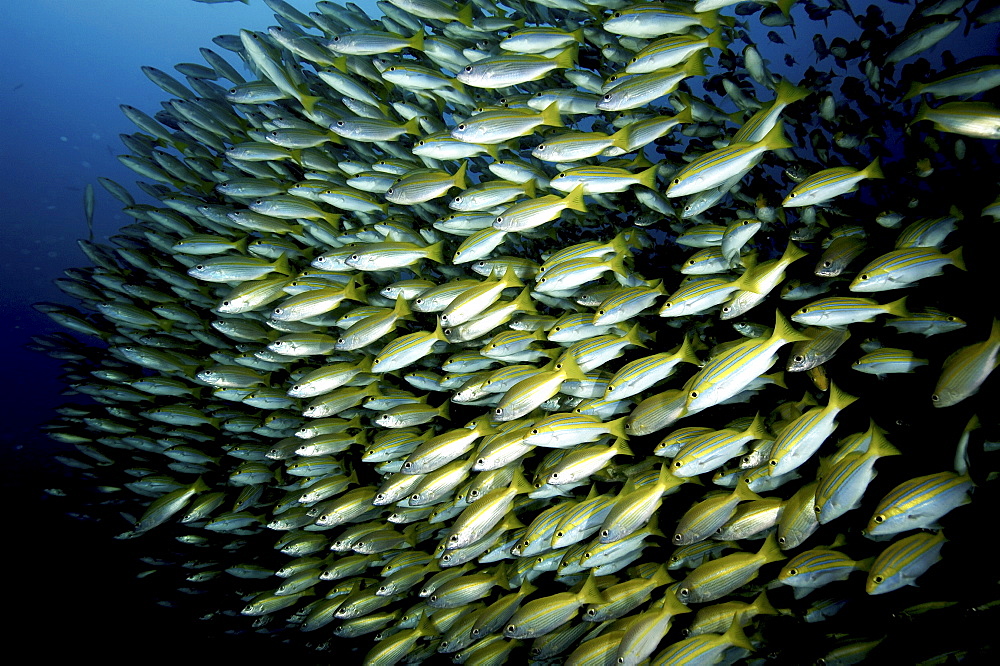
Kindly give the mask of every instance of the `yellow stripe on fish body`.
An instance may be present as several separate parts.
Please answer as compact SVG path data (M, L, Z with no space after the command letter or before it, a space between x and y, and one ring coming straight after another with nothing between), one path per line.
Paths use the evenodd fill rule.
M990 139L1000 139L1000 108L985 102L969 102L962 101L946 103L934 108L923 102L910 124L929 119L937 130L979 138Z
M498 421L510 421L526 415L557 393L562 382L567 379L583 380L585 376L571 355L566 354L546 367L545 372L523 379L506 391L493 412L493 420Z
M695 504L683 514L672 537L672 542L677 546L687 545L708 539L732 518L740 502L760 500L760 496L750 490L746 484L737 484L732 494L714 495Z
M601 366L624 353L624 348L628 346L647 347L641 337L642 333L641 326L637 323L627 332L623 335L603 335L588 339L582 340L574 344L567 350L567 354L573 357L583 372L589 372Z
M815 509L820 524L826 524L848 511L858 507L867 487L877 474L872 467L878 458L901 454L881 434L873 423L870 431L873 435L868 451L850 453L822 465L821 477L816 490Z
M468 163L463 161L455 174L450 174L446 171L430 170L423 170L405 176L395 181L385 194L386 201L402 205L410 205L430 201L443 195L453 187L466 188L466 174Z
M689 124L693 122L691 108L687 107L672 117L663 117L659 116L640 119L630 123L621 129L622 139L619 147L628 152L634 151L642 148L664 136L674 127L680 124Z
M581 184L574 188L563 198L556 195L547 195L517 203L507 209L493 221L493 226L496 229L510 232L527 230L557 219L563 210L568 209L586 213L587 210L583 200L585 187Z
M563 449L575 447L576 445L594 441L606 435L613 435L617 437L626 437L623 427L623 419L605 423L599 418L587 415L559 413L547 416L534 424L523 442L533 446Z
M977 392L980 386L1000 363L997 358L1000 353L1000 320L994 319L989 337L985 341L964 347L951 354L945 361L931 398L934 407L946 407L954 405Z
M833 327L844 326L853 323L874 321L875 317L880 314L892 314L902 317L908 314L905 305L906 297L890 303L882 305L871 299L848 297L830 297L821 299L801 308L791 316L792 321L811 326L829 326Z
M933 533L921 532L893 543L877 556L869 571L866 583L866 592L871 595L887 593L908 585L915 585L914 580L924 573L937 562L941 560L940 552L946 540L942 532Z
M613 296L603 301L598 307L593 323L597 326L602 326L627 321L653 305L656 298L665 293L661 283L657 281L648 286L642 285L624 288Z
M334 121L329 127L330 131L340 137L366 143L385 142L393 141L405 134L418 134L420 129L419 118L413 118L402 125L388 120L373 118L366 118L358 116Z
M474 115L457 125L450 133L453 138L469 143L488 145L499 144L518 137L530 135L540 126L564 127L558 106L553 104L538 113L527 113L512 109L501 109L488 111Z
M504 629L504 635L509 638L531 638L551 633L575 617L581 607L587 604L602 603L606 601L596 584L595 578L591 575L584 582L579 591L559 593L530 601L515 612Z
M741 587L756 577L759 569L765 564L785 559L779 548L773 532L766 539L758 553L735 553L701 564L678 585L677 596L683 603L702 603L720 598Z
M857 400L857 398L846 394L831 382L828 406L821 408L813 408L784 427L779 434L771 451L771 456L768 462L771 476L778 476L788 473L807 461L832 433L836 427L835 419L839 412Z
M379 373L390 372L411 364L427 355L439 341L447 342L439 323L434 332L419 331L399 337L386 345L379 353L372 362L372 372Z
M765 137L754 143L737 143L711 152L698 158L685 167L671 179L671 183L666 192L666 196L673 197L688 195L708 190L751 167L765 151L792 147L792 143L785 138L783 124L779 121Z
M575 42L582 44L586 41L582 28L569 32L555 27L543 26L522 28L505 36L499 43L501 49L517 53L542 53L567 47Z
M464 510L454 522L451 533L447 540L446 550L451 550L468 545L476 541L488 532L504 518L510 510L517 495L532 492L534 488L518 469L509 487L492 490Z
M408 48L423 51L424 35L422 31L409 38L395 33L373 30L358 30L335 36L325 44L327 48L335 53L350 55L379 55L398 52Z
M582 184L584 194L601 194L627 191L632 185L642 185L652 189L656 189L656 178L657 166L654 165L638 173L633 174L624 169L605 166L589 166L575 167L562 172L553 178L550 183L551 188L568 193Z
M641 3L617 10L603 22L603 29L613 34L644 38L653 38L668 34L683 32L689 27L700 26L706 29L715 29L719 23L718 11L696 13L687 8L668 6L659 3L651 5Z
M733 136L729 143L755 142L764 137L774 126L778 121L779 116L786 106L811 94L811 90L792 85L787 79L782 79L778 85L775 101L754 114Z
M809 339L791 326L780 311L776 309L774 330L768 338L756 338L743 342L708 362L687 384L687 409L689 413L704 409L736 395L752 381L770 369L776 359L776 351L785 344Z
M485 310L499 299L504 289L511 287L524 287L523 283L509 267L504 274L494 280L489 279L465 290L451 301L439 316L439 320L442 325L453 327L468 321Z
M778 576L780 582L796 588L796 598L799 598L810 591L839 580L846 580L854 570L867 570L872 560L855 561L836 550L826 548L809 550L799 554L787 562Z
M627 74L604 94L597 106L601 111L621 111L642 107L676 90L678 85L686 78L693 76L704 76L706 73L700 53L696 53L683 64L676 67L661 69L648 73L640 74Z
M663 599L647 611L639 615L628 626L615 653L615 663L624 665L633 666L643 663L656 649L663 637L669 632L674 616L691 611L677 598L672 587L667 589Z
M865 530L865 534L871 537L890 535L914 529L933 528L937 520L955 508L970 502L968 495L973 485L969 476L945 471L908 480L897 486L880 500Z
M794 188L783 201L783 207L796 207L812 205L824 202L839 195L856 190L859 182L867 178L882 178L883 174L879 165L879 159L875 158L868 166L860 170L849 167L837 167L824 170L809 177Z
M490 89L503 88L541 79L556 69L568 69L574 67L577 49L575 45L571 45L552 58L530 54L503 54L484 58L468 65L457 74L457 80L472 87Z
M745 652L752 652L755 648L747 638L743 631L740 618L735 618L728 629L722 634L708 633L691 636L673 644L654 657L653 663L659 666L679 666L696 663L718 663L730 648L740 648Z
M610 262L601 258L585 257L579 257L561 262L540 275L536 280L535 290L541 293L550 293L574 288L599 278L605 272L610 271L623 276L627 273L624 264L625 256L618 254Z
M746 430L726 429L710 432L696 437L682 447L671 463L671 471L675 476L688 477L717 469L733 458L745 452L747 443L756 439L770 439L770 435L764 427L759 413Z
M962 248L957 248L952 252L944 254L932 247L917 247L890 251L866 265L850 284L850 290L857 292L875 292L908 287L920 279L940 275L944 266L949 264L965 271L965 266L962 257Z
M680 348L673 352L666 352L642 358L625 365L609 380L604 396L605 399L620 400L639 393L671 375L678 364L684 362L697 365L701 363L694 354L689 337L685 337Z
M715 30L706 37L699 37L691 35L677 35L658 40L644 47L630 60L625 69L626 73L648 73L677 65L683 62L692 54L702 49L709 48L725 49L721 30Z
M535 183L531 180L521 183L504 180L492 180L479 183L465 190L451 200L449 207L454 210L465 211L484 211L502 205L522 195L528 198L535 198Z
M862 372L875 375L880 377L886 374L913 372L916 368L929 364L927 359L916 358L912 350L884 347L864 355L852 364L853 369Z
M604 154L610 148L615 147L620 132L613 136L600 132L571 132L552 137L547 139L532 150L532 156L547 162L573 162Z

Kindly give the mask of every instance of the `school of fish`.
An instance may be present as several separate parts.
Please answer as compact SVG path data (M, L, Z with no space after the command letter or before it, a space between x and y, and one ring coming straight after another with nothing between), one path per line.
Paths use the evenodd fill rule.
M63 407L47 434L79 452L60 459L118 493L111 517L122 511L133 523L121 539L169 532L202 563L185 577L191 587L232 579L231 594L215 603L243 613L247 627L324 650L363 640L366 664L455 663L681 664L893 661L887 626L825 630L853 612L931 618L959 602L915 589L976 539L997 477L997 382L1000 324L993 269L1000 189L996 171L963 172L963 164L997 165L999 60L955 58L1000 21L995 3L936 0L890 5L906 24L889 24L882 9L844 0L727 1L387 0L375 20L354 5L322 1L307 14L280 0L267 0L277 25L218 37L199 63L143 71L171 97L156 114L122 106L139 131L123 137L142 197L108 178L99 180L134 221L105 243L79 241L93 266L70 270L57 284L78 303L35 306L73 333L38 338L35 347L65 361L68 386L85 399ZM801 41L812 31L811 66L793 82L798 51L788 48L783 63L765 61L753 39ZM945 660L994 652L992 636L981 643L916 655ZM818 639L793 653L780 636L798 633ZM87 188L87 221L94 224L94 191ZM830 20L854 30L831 38Z

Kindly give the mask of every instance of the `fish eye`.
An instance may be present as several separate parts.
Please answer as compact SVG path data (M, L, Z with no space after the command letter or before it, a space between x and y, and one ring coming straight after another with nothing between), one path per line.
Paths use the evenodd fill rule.
M723 312L726 313L730 312L732 310L731 306L727 306L729 305L725 306L722 309Z
M689 393L689 397L692 399L694 399L698 397L699 393L698 391L692 391Z
M874 581L877 585L878 584L882 583L884 580L884 576L878 575L873 578L873 583Z
M481 458L477 459L477 465L485 465L486 461L485 458Z
M381 362L380 359L377 358L373 360L373 364L379 364Z
M689 596L690 592L691 591L687 588L681 588L678 593L681 597L685 597Z
M792 192L790 195L790 198L794 198L798 195L797 194L796 192Z
M804 361L804 356L802 355L797 355L792 359L796 362L800 362Z
M498 416L503 414L503 412L502 408L496 408L495 410L495 414L498 415Z
M673 535L673 541L679 543L683 538L683 537L680 533Z
M517 627L512 624L507 626L506 630L509 634L515 632Z
M786 542L787 541L785 537L778 537L778 539L777 540L780 545L784 545Z
M336 122L339 127L343 127L345 124L345 122L343 120L340 120Z
M873 520L876 524L880 524L884 522L886 517L882 514L880 514L875 516Z
M602 530L601 532L601 536L603 537L607 537L610 535L610 531L608 530Z
M195 270L201 271L205 269L205 267L203 264L199 264L195 266Z
M612 95L610 93L605 95L604 94L603 100L606 102L611 100L612 99Z
M459 130L463 130L467 127L466 126L465 124L461 124L456 128Z
M675 178L673 181L673 184L679 184L680 180L679 178Z
M503 217L497 217L495 221L497 223L502 223L503 219Z
M770 461L769 459L769 464L771 467L775 467L778 465L778 461L775 459L771 459Z
M858 277L860 277L860 280L865 281L869 279L869 275L867 274L862 274Z

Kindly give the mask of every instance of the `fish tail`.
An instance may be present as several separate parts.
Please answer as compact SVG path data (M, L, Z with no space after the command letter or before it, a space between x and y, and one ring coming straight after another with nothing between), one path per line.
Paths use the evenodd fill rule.
M776 615L780 613L770 602L766 595L766 591L762 591L761 593L751 604L756 610L758 614L765 614Z
M515 471L509 486L509 488L515 490L516 494L526 494L534 491L534 486L524 475L524 474L519 466Z
M787 138L784 132L784 127L783 123L780 119L771 130L766 134L760 143L768 150L777 150L785 148L791 149L793 145Z
M904 101L920 95L925 85L925 84L918 82L912 82L908 91L903 98Z
M880 164L880 158L877 157L864 169L865 177L870 179L879 178L884 178L884 176Z
M782 79L778 84L776 95L776 104L787 105L804 98L813 93L807 88L794 85L786 79Z
M910 315L906 307L906 295L896 301L891 302L885 306L885 311L887 314L891 314L902 317Z
M771 337L772 340L782 339L787 343L810 340L810 338L793 327L789 320L782 314L780 310L776 309L775 314L775 325Z
M281 254L272 266L272 270L275 272L290 276L293 274L289 264L289 262L287 254Z
M704 65L704 58L701 51L696 51L681 68L689 76L704 76L708 73Z
M410 39L409 46L412 49L419 51L424 51L424 42L425 36L423 30L421 29ZM471 15L471 4L469 9Z
M859 398L848 394L838 387L835 383L831 381L830 386L829 406L835 411L840 411L856 401Z
M427 247L425 257L428 259L437 263L444 263L443 250L445 241L443 240Z
M711 48L717 48L721 50L726 50L727 46L723 39L723 34L721 30L717 29L709 34L706 40L707 46Z
M640 185L643 185L651 189L656 190L656 184L657 166L655 164L640 172L637 176Z
M581 589L578 593L577 598L581 604L601 604L606 603L606 599L596 584L596 579L592 573L585 580Z
M541 124L556 127L564 127L560 114L558 104L554 103L548 105L545 109L541 111Z
M468 188L466 174L467 174L468 162L464 161L453 177L454 186L463 190Z
M586 381L585 375L581 369L572 353L564 353L562 357L556 364L556 369L564 372L566 379L580 381Z
M765 541L757 555L763 558L763 564L784 560L786 557L779 547L774 532L768 535Z
M533 312L538 311L530 294L530 288L525 287L514 300L516 304L516 309L523 312Z
M759 412L754 417L750 426L745 433L753 438L751 439L766 439L770 436L763 422L763 420Z
M634 454L624 436L620 436L616 440L612 447L618 455L627 455L632 456ZM622 422L618 429L624 430L624 422L627 417L623 417L613 422L616 423Z
M415 116L404 124L404 134L419 135L420 131L420 116Z
M471 28L473 27L473 6L472 2L470 2L458 10L456 20L466 27Z
M573 43L557 55L554 59L555 66L559 69L572 69L576 63L578 52L578 44Z
M586 213L587 209L584 202L584 185L581 183L572 189L562 200L566 208L580 212Z
M963 256L963 247L959 247L945 255L953 265L961 270L965 271L967 270Z

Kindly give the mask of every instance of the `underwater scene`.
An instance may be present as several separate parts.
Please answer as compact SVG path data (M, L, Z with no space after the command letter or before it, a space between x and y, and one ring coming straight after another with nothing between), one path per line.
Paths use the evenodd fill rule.
M144 64L142 99L119 97L113 85L125 56L76 65L113 74L89 96L44 89L38 120L72 127L75 114L121 115L130 127L109 143L96 129L75 163L30 149L34 131L13 123L6 152L13 208L4 231L4 305L12 321L5 488L16 524L7 550L22 630L65 625L65 634L43 652L142 659L282 658L304 663L428 664L902 664L997 663L1000 578L992 536L1000 500L1000 289L994 256L1000 241L1000 6L994 0L650 0L388 0L371 3L175 0L149 4L156 39L184 41L183 25L223 26L168 68ZM15 47L14 71L74 59L68 39L33 56ZM13 117L40 87L4 76ZM135 7L110 17L102 30L128 30ZM81 12L78 37L100 42ZM31 221L43 207L66 226Z

